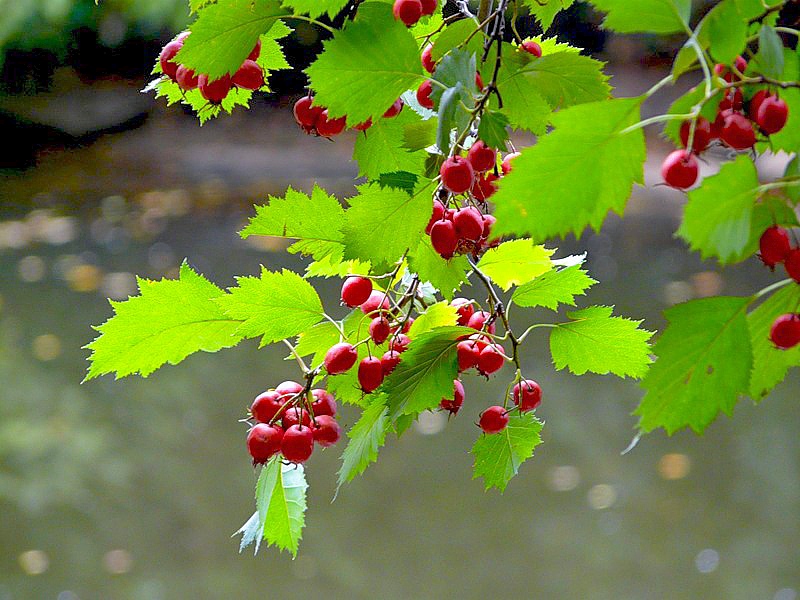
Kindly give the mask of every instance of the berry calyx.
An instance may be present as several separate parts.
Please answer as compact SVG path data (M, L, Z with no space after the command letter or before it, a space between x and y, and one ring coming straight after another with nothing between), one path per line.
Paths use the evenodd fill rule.
M701 116L697 120L695 125L693 142L692 147L693 152L699 153L707 149L712 139L712 128L711 124L708 120ZM691 129L691 121L687 120L682 123L680 130L680 138L684 147L688 149L689 140L689 136Z
M213 104L220 104L228 94L232 86L232 82L230 76L226 74L222 77L213 81L209 81L207 75L200 75L198 78L198 88L203 98Z
M488 408L480 415L479 426L485 433L490 434L498 433L507 427L509 420L508 413L504 407L496 405Z
M454 396L450 400L443 398L440 403L440 408L449 412L453 415L457 414L463 403L465 396L463 385L457 378L454 382Z
M800 248L794 248L788 252L785 258L784 264L787 274L798 283L800 283Z
M400 353L404 352L408 347L410 343L410 338L406 335L401 333L394 337L391 342L389 346L389 350L394 351Z
M523 380L516 384L512 390L512 398L515 405L517 405L522 412L533 410L540 405L542 398L542 392L541 388L537 382L533 380Z
M334 344L327 352L323 361L326 369L329 375L335 375L344 373L353 367L358 357L357 351L353 345L345 342Z
M777 348L784 350L790 349L800 344L800 315L796 314L785 314L780 316L774 321L770 331L770 339Z
M483 217L480 211L472 207L466 207L457 211L454 216L453 221L457 237L461 239L465 239L473 241L477 241L482 237L483 231Z
M666 184L674 188L681 189L686 189L694 185L697 180L699 173L699 165L694 155L684 150L675 150L667 156L662 164L661 171L662 176Z
M366 121L353 126L353 130L354 129L358 131L365 131L370 128L373 124L372 119L368 118Z
M395 0L393 7L393 12L395 19L402 21L407 27L411 27L417 23L423 14L423 8L420 0Z
M159 63L164 74L174 81L176 80L176 74L179 64L172 61L183 46L183 40L176 39L166 44L162 49L159 55Z
M485 375L490 375L500 370L503 366L505 362L505 356L502 351L502 349L494 345L487 345L479 354L477 366L479 372Z
M788 233L784 228L777 226L773 226L766 229L759 240L759 247L761 260L769 267L773 268L779 263L784 262L791 250L791 245Z
M456 194L460 194L469 190L472 185L474 178L474 171L472 166L469 161L460 156L453 156L446 159L443 163L440 169L440 173L442 184L449 192Z
M233 84L239 87L250 90L257 90L264 86L265 83L264 74L260 66L253 60L247 59L240 67L233 76L232 80Z
M370 323L369 330L370 336L373 342L377 345L384 343L391 333L391 329L389 321L383 316L379 316L372 319Z
M458 242L454 224L448 220L440 220L433 224L430 232L431 242L434 249L442 258L449 259L453 256L456 250Z
M384 118L392 118L398 115L401 111L404 105L402 98L398 98L385 112L383 115Z
M326 109L322 111L316 124L317 134L323 137L332 137L338 135L343 132L346 126L346 117L342 117L331 119L328 114L328 110Z
M311 427L300 425L294 425L288 429L284 433L281 444L281 452L287 461L295 463L303 463L310 457L313 452L314 439Z
M366 393L370 393L379 387L383 381L384 377L383 369L381 359L374 357L365 357L360 363L358 369L358 380L362 390Z
M425 80L419 87L416 92L416 98L418 102L423 108L430 109L434 109L434 103L431 97L432 89L432 85L431 80Z
M253 460L254 465L264 463L281 450L284 433L283 429L276 425L269 425L262 423L258 423L248 432L246 440L248 450Z
M763 100L760 104L755 120L758 125L763 132L769 135L777 133L783 129L788 119L788 106L784 100L775 96L769 96Z
M370 279L358 276L350 276L344 282L341 291L341 300L347 306L353 308L366 302L369 298L373 290L373 285Z
M492 148L488 146L482 141L478 139L470 148L467 154L467 158L475 172L484 172L494 168L496 165L496 151Z
M388 376L396 367L400 363L401 359L401 354L395 351L389 350L381 357L381 362L385 377Z
M325 415L315 418L316 422L312 426L312 433L314 441L322 447L329 447L337 443L341 436L341 429L337 421L332 416Z
M429 44L423 51L421 55L421 62L423 67L427 72L432 74L435 69L435 62L432 56L433 45Z
M292 426L301 423L305 426L310 426L311 420L310 416L307 410L299 408L295 406L288 409L285 412L282 419L282 426L285 431Z
M377 290L373 290L369 295L366 301L361 304L360 308L363 313L367 315L372 315L372 313L383 312L389 311L390 305L388 298L384 292Z
M251 416L260 423L269 423L277 413L287 399L282 399L281 393L276 390L270 390L258 395L251 404L250 411Z
M188 91L195 89L198 87L199 78L194 71L188 68L184 65L180 65L177 70L175 78L176 82L183 90Z
M720 139L730 147L737 150L743 150L751 148L756 143L756 137L752 122L743 115L736 112L730 112L725 118L722 126L722 130L720 134Z
M532 40L529 40L522 43L520 47L526 52L527 52L539 59L542 55L542 50L540 45L536 42Z
M326 390L322 389L313 389L311 393L314 399L312 403L312 408L315 418L324 415L335 416L337 411L337 406L334 396Z
M249 60L255 61L259 58L261 50L262 44L260 39L258 39L254 47L251 51L247 58Z

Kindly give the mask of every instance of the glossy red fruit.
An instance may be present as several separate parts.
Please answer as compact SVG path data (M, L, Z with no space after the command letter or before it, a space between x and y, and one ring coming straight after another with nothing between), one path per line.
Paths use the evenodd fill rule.
M232 86L230 75L225 75L217 80L209 81L207 75L199 75L198 80L198 88L203 98L213 104L220 104L228 94Z
M310 427L299 425L294 425L284 432L283 438L281 444L281 452L287 461L297 463L303 463L310 457L313 452L313 447L314 441L313 432Z
M448 399L442 398L440 404L440 408L448 411L453 415L457 414L463 403L465 396L463 385L457 378L454 382L454 395L452 399Z
M774 321L770 331L770 339L777 348L785 350L792 348L800 343L800 315L796 314L785 314L780 316Z
M459 210L455 213L453 221L456 232L456 236L460 239L464 239L473 241L477 241L482 237L483 231L483 216L481 212L473 207L466 207Z
M496 164L497 153L494 149L488 146L482 141L478 139L470 148L467 155L467 159L476 172L484 172L494 168Z
M763 132L769 135L777 133L783 129L788 119L789 113L788 106L784 100L775 96L771 96L764 99L760 104L755 120Z
M769 268L773 268L779 263L783 263L790 252L791 248L790 239L788 233L784 228L777 226L771 226L765 230L760 238L759 245L761 259Z
M311 133L315 130L317 122L323 111L323 107L312 106L314 98L309 95L301 98L294 103L293 111L296 122L303 128L306 133Z
M279 410L286 400L281 398L281 394L273 389L259 394L254 400L250 408L250 415L260 423L269 423Z
M423 8L420 0L395 0L393 7L393 12L395 19L402 21L406 26L410 27L416 24L422 16Z
M383 381L384 377L383 369L381 359L374 357L365 357L360 363L358 369L358 380L362 390L368 394L379 387Z
M341 300L347 306L353 308L362 304L368 300L373 290L373 285L370 279L358 276L350 276L344 282L341 291Z
M430 234L431 229L436 221L442 219L445 214L446 210L443 204L438 200L434 200L433 203L432 214L427 226L426 225L425 234Z
M431 97L432 87L431 80L425 80L419 87L416 92L416 97L418 102L423 108L430 109L434 109L434 103Z
M251 51L247 58L249 60L255 61L259 58L261 50L262 44L260 38L256 43L254 47Z
M436 221L432 227L430 232L431 242L434 249L442 258L449 259L454 255L458 242L455 227L451 221L447 220Z
M458 343L457 346L457 354L458 368L459 372L462 372L477 366L481 350L480 346L474 342L465 340Z
M742 109L743 105L743 95L740 89L737 88L725 95L721 101L718 108L719 111L723 111L732 109L737 111Z
M329 118L327 109L322 111L316 124L317 133L323 137L332 137L338 135L343 132L346 126L346 117L342 117L331 119Z
M260 66L253 60L247 59L240 67L234 75L232 80L233 84L239 87L250 90L255 90L259 89L265 85L264 73Z
M377 290L373 290L370 294L367 300L360 305L360 308L363 313L369 315L380 312L387 312L390 308L390 304L385 292Z
M162 49L159 55L159 63L164 74L174 81L176 80L176 74L179 64L172 61L183 46L183 41L176 39L166 44Z
M785 268L788 275L797 282L800 283L800 248L795 248L790 250L786 256L784 263Z
M492 215L488 214L483 214L483 230L482 237L487 240L491 235L492 230L496 222L496 218Z
M282 395L289 395L289 396L298 394L304 390L304 386L294 381L288 380L280 383L275 389L275 391Z
M357 351L351 344L344 342L333 345L327 352L324 359L325 367L329 375L335 375L344 373L353 367L358 357Z
M456 308L456 310L458 317L457 324L459 325L466 326L469 321L470 317L474 314L475 310L473 302L465 298L455 298L451 301L450 305Z
M484 335L478 334L474 334L468 337L468 341L475 344L478 348L480 352L490 344L490 339Z
M383 115L384 118L392 118L398 115L402 111L404 104L403 100L399 97L385 112Z
M533 380L524 380L514 385L512 389L512 396L514 404L518 406L522 412L533 410L537 408L540 404L542 399L542 392L541 388L537 382Z
M738 76L734 74L728 66L719 63L714 65L714 73L718 76L723 78L726 82L731 83L736 79L738 79ZM736 70L742 73L746 70L748 63L742 56L738 56L734 63Z
M436 11L437 5L437 0L421 0L422 8L422 15L427 16L432 15Z
M496 182L499 178L498 176L491 172L477 176L470 190L473 196L478 200L482 202L488 200L497 190Z
M730 147L737 150L745 150L753 147L756 141L756 137L752 122L743 115L736 112L731 112L725 117L720 136L721 140Z
M542 57L542 50L540 45L536 42L532 40L529 40L522 43L521 46L522 49L527 52L538 58Z
M500 406L491 406L484 411L480 416L479 425L484 432L488 434L492 434L497 433L503 430L507 427L509 421L509 417L504 407Z
M517 158L521 154L518 152L507 154L501 164L501 169L503 174L506 175L510 173L512 169L512 161Z
M674 188L681 189L687 189L696 183L699 173L699 165L694 155L684 150L675 150L667 156L662 164L661 171L662 176L666 184Z
M410 343L410 339L407 335L400 333L391 340L389 347L389 351L394 351L400 353L404 352L408 347Z
M373 318L369 326L369 331L372 341L377 345L384 343L391 333L391 329L389 321L383 316L379 316L374 318Z
M413 324L415 320L413 317L409 317L404 323L402 327L401 332L407 334Z
M381 362L385 377L387 376L394 370L401 360L401 356L399 352L388 350L381 358Z
M756 121L758 110L761 104L766 98L771 96L770 91L763 89L756 92L750 101L748 107L748 114L751 120Z
M332 416L324 415L316 418L316 423L312 425L312 433L314 441L322 447L328 447L337 443L341 436L341 429L337 421Z
M453 156L446 159L443 163L440 169L441 182L446 189L455 194L460 194L470 189L474 179L474 171L472 166L469 161L460 156Z
M485 311L476 311L469 320L467 324L468 327L481 331L491 316L491 314ZM491 334L495 334L495 324L493 323L488 326L487 332Z
M693 152L699 153L708 148L712 138L711 123L701 115L696 122L692 147ZM688 147L690 130L691 130L691 121L686 120L682 124L680 130L680 138L683 145L686 149Z
M489 375L498 371L504 366L505 360L505 356L500 347L493 345L488 345L480 353L478 360L477 368L482 374Z
M475 83L478 90L480 91L484 89L485 85L481 75L480 72L476 71L475 79Z
M435 62L432 56L433 45L429 44L423 51L421 55L421 62L424 69L429 73L433 73L435 69Z
M176 71L175 80L180 87L185 91L189 91L198 88L199 78L194 71L181 64Z
M314 389L311 391L313 399L312 406L313 413L315 417L325 415L334 416L337 411L337 405L334 396L326 390L322 389Z
M301 422L305 426L310 426L311 420L309 413L306 409L299 409L296 407L290 407L285 412L282 419L282 426L285 431L292 426Z
M260 423L250 429L247 435L247 447L254 464L263 464L280 451L284 432L279 426Z

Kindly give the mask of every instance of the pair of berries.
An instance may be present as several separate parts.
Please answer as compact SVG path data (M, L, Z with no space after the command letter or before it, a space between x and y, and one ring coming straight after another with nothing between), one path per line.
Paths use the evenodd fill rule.
M395 0L393 7L393 12L395 19L402 21L407 27L411 27L417 23L422 16L430 16L436 11L437 5L437 0Z
M797 282L800 283L800 247L792 247L788 231L780 226L772 226L765 230L759 241L760 257L763 263L772 269L778 264L783 263L788 275Z
M512 396L514 403L522 413L533 410L539 406L541 402L542 392L538 383L532 380L524 380L513 386ZM501 432L508 426L509 420L509 411L502 406L496 405L488 408L480 415L479 425L484 432L488 434L493 434Z
M198 74L184 65L178 63L174 60L190 33L182 32L173 40L164 46L159 56L159 63L164 74L179 85L183 91L198 89L204 99L213 104L220 104L227 96L233 87L251 90L257 90L265 85L264 71L256 62L261 52L261 41L259 40L247 58L233 75L227 74L220 78L209 81L208 75Z

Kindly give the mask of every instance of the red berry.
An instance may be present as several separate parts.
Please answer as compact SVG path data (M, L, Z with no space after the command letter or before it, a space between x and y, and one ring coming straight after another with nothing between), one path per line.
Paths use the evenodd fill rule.
M209 81L207 75L199 75L198 80L198 88L203 98L213 104L220 104L228 94L232 86L231 78L227 74L222 77L213 81Z
M450 259L454 254L457 247L457 239L455 227L451 221L447 220L438 221L432 226L430 235L432 244L435 251L441 256L446 259Z
M281 395L278 391L271 390L258 395L253 402L250 408L250 413L254 419L262 423L269 423L281 407L285 401L281 399Z
M483 214L483 231L482 238L487 239L490 237L492 229L496 223L496 219L493 215L487 214Z
M771 96L770 91L763 89L756 92L750 101L748 107L748 114L751 120L756 121L758 110L761 104L766 98Z
M491 316L491 314L485 311L476 311L470 318L467 324L468 327L481 331ZM491 334L495 334L495 324L493 323L488 326L487 332Z
M443 398L440 403L440 408L448 411L453 415L457 414L463 403L465 396L463 385L457 378L454 382L454 397L450 400Z
M285 431L292 426L301 422L305 426L310 426L311 421L309 413L306 409L300 409L296 407L290 407L285 412L282 419L282 426Z
M732 91L725 94L719 105L718 110L723 111L732 109L735 110L740 110L743 106L743 93L737 88Z
M312 403L312 408L314 416L317 417L324 415L334 416L338 410L334 396L326 390L322 389L313 389L311 392L314 399Z
M518 152L507 154L501 164L501 169L503 174L506 175L510 173L512 169L512 161L517 158L521 154Z
M372 341L377 345L384 343L391 333L391 328L388 320L382 316L373 318L369 326L369 331Z
M473 207L466 207L457 211L454 217L453 221L456 231L456 236L461 239L465 239L473 241L477 241L482 237L483 231L483 216L481 212Z
M499 178L498 176L490 172L476 177L470 191L475 198L482 202L488 199L497 191L497 187L495 183Z
M360 309L364 314L371 315L372 313L385 312L390 309L390 304L385 292L377 290L373 290L369 295L368 299L360 305Z
M784 264L787 274L798 283L800 283L800 248L795 248L790 250L786 256Z
M341 291L341 298L343 303L349 307L353 308L362 304L368 300L373 289L373 285L370 279L358 276L350 276L344 282Z
M457 352L458 368L459 372L462 372L477 366L479 357L481 350L480 346L473 341L462 341L457 344Z
M512 390L513 403L518 406L522 412L533 410L537 408L541 402L542 398L542 392L541 388L537 382L532 380L523 380L515 385Z
M401 333L394 337L390 343L389 350L394 352L401 353L405 351L408 347L410 343L410 338L406 335Z
M470 300L463 298L456 298L451 301L450 305L457 308L456 309L458 316L457 324L459 325L466 326L470 318L475 313L474 304Z
M409 317L404 323L402 327L401 332L407 334L413 324L415 320L413 317Z
M390 350L385 352L381 359L381 362L385 377L388 376L396 367L400 363L401 359L401 354L395 351Z
M731 112L725 117L720 136L721 140L733 149L740 150L750 149L756 143L756 137L752 122L743 115L735 112Z
M309 426L295 425L285 431L281 445L281 452L287 461L297 463L303 463L310 457L313 452L314 439L312 430Z
M419 87L416 92L416 97L418 102L423 108L430 109L434 109L434 103L431 98L432 86L431 80L425 80Z
M480 352L490 344L490 339L484 335L476 334L472 334L474 335L469 336L468 340L476 345Z
M432 53L433 45L429 44L423 51L421 57L421 62L424 69L429 73L433 73L435 69L435 61L433 60Z
M755 121L764 133L769 135L780 132L785 125L788 119L788 107L785 101L775 96L770 96L762 101L758 109Z
M482 141L478 139L470 148L467 155L467 159L476 172L483 172L492 169L496 166L496 158L497 154L495 150L487 145Z
M436 11L437 5L437 0L421 0L422 8L422 15L427 16L432 15Z
M542 57L542 51L541 47L536 41L529 40L522 43L521 46L522 49L527 52L538 58Z
M163 73L175 82L176 79L176 74L179 64L172 61L183 45L183 41L176 39L165 45L161 51L159 57L159 62Z
M381 359L374 357L365 357L360 363L358 369L358 380L362 390L368 394L379 387L383 381L384 377L383 369Z
M493 345L489 345L483 349L479 355L477 367L480 372L485 375L489 375L498 371L504 366L505 356L500 347Z
M393 12L395 19L402 21L408 28L416 24L422 16L423 10L422 3L418 0L395 0L393 7Z
M404 105L402 98L398 98L385 112L383 115L384 118L392 118L398 115L401 111Z
M731 71L728 66L719 63L714 66L714 73L718 76L723 78L726 82L731 83L739 77ZM734 64L737 71L744 73L747 67L747 61L742 56L738 56L735 60Z
M770 340L774 343L777 348L785 350L792 348L800 343L800 315L796 314L785 314L778 317L774 322L770 331Z
M476 71L475 79L475 83L477 88L479 91L484 89L485 85L481 76L480 72Z
M312 433L314 441L322 447L328 447L337 443L341 436L341 430L337 421L332 416L324 415L316 418L316 422L312 427Z
M239 87L250 90L257 90L265 85L264 74L260 66L253 60L247 59L240 67L233 76L232 83Z
M684 150L675 150L667 156L662 164L661 173L664 180L669 186L679 189L686 189L694 185L697 180L699 172L699 166L697 160L694 155Z
M353 126L353 129L360 131L365 131L370 128L373 124L372 119L369 117L366 121Z
M712 139L711 124L708 120L701 116L696 121L692 148L695 153L699 153L705 150L709 145ZM680 130L680 138L684 147L688 147L690 130L691 130L691 121L686 120L682 124Z
M260 423L250 429L247 435L247 447L254 464L262 464L280 451L284 432L279 426Z
M778 263L784 262L791 249L790 239L788 233L784 228L777 226L773 226L766 229L762 235L759 242L760 254L761 260L772 269Z
M443 204L438 200L434 200L433 203L432 215L425 230L425 234L430 234L431 229L435 222L443 218L445 214L446 210Z
M474 171L472 166L469 161L460 156L452 156L445 160L440 169L441 180L444 187L451 192L455 194L460 194L470 189L472 185L474 177Z
M255 61L259 58L261 50L262 44L260 39L258 39L253 49L250 53L247 58L249 60Z
M344 131L346 124L346 117L341 117L333 119L329 119L327 108L322 111L316 124L317 133L323 137L332 137L338 135Z
M293 111L296 122L303 128L306 133L311 133L315 128L320 116L323 112L323 108L316 106L312 106L314 97L310 95L300 98L294 105Z
M335 375L344 373L353 367L358 357L357 350L350 343L342 342L332 346L325 355L324 362L325 367L329 375Z
M300 393L304 390L304 386L294 381L288 380L279 384L275 389L275 391L282 395L287 396L292 396Z
M509 420L508 414L504 407L500 406L491 406L484 411L480 417L479 424L481 428L485 433L490 434L498 433L507 427Z
M196 89L198 85L199 79L195 72L184 65L180 65L176 72L175 79L178 85L185 91Z

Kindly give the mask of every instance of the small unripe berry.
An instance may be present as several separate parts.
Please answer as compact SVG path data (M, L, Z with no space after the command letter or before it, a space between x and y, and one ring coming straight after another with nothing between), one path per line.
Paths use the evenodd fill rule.
M400 363L401 359L401 354L395 351L389 350L381 357L381 362L385 377L388 376L396 367Z
M213 81L209 81L207 75L199 75L198 80L198 88L203 98L213 104L220 104L228 94L232 86L231 78L227 74Z
M384 343L391 333L391 329L389 321L383 316L380 316L373 318L370 324L369 329L370 336L373 342L377 345Z
M433 73L435 69L435 63L433 59L432 54L433 45L429 44L423 51L421 55L421 62L424 69L429 73Z
M434 109L434 103L431 97L432 87L431 80L425 80L419 87L416 92L416 97L418 102L423 108L430 109Z
M294 104L293 111L296 122L303 128L306 133L312 133L323 111L323 107L312 106L314 98L310 95L301 98Z
M538 58L542 57L542 50L540 45L536 42L532 40L529 40L522 43L521 46L522 49L527 52Z
M472 207L466 207L457 211L453 220L456 232L456 236L461 239L465 239L473 241L478 241L481 237L483 233L483 220L481 212Z
M341 291L341 300L347 306L353 308L362 304L368 300L373 290L373 285L370 279L358 276L350 276L344 282Z
M512 390L512 396L514 404L518 406L522 412L533 410L537 408L541 402L542 398L542 392L541 388L537 382L532 380L523 380L515 385Z
M311 392L314 399L312 403L312 408L314 416L316 417L324 415L334 416L338 410L334 396L326 390L322 389L313 389Z
M463 385L457 378L454 382L454 396L450 400L443 398L440 403L440 408L448 411L453 415L457 414L463 403L465 396Z
M263 464L280 451L284 432L279 426L260 423L254 426L247 434L247 447L254 464Z
M770 339L777 348L785 350L792 348L800 343L800 315L796 314L785 314L780 316L776 319L771 327L770 334Z
M398 115L401 111L404 105L403 100L399 97L385 112L383 115L384 118L392 118Z
M502 349L494 345L490 345L482 350L478 358L478 362L477 367L480 372L485 375L490 375L498 371L503 367L505 360L505 356L502 351Z
M491 314L485 311L476 311L469 320L467 324L468 327L478 330L482 330L485 324L490 318ZM491 334L495 334L495 324L493 323L487 327L486 331Z
M341 429L338 423L332 416L325 415L316 418L316 423L312 425L312 433L314 441L322 447L328 447L337 443L341 436Z
M777 133L783 129L787 122L789 109L785 101L777 96L771 96L761 101L755 121L764 133L769 135Z
M450 305L456 308L457 316L458 314L457 324L464 326L468 325L469 320L475 311L474 304L469 300L465 298L455 298L451 301Z
M720 137L722 141L732 148L738 150L743 150L751 148L756 142L756 137L752 122L743 115L735 112L731 112L726 116L724 120Z
M313 452L314 439L312 430L309 426L295 425L285 431L281 444L281 452L287 461L297 463L303 463L310 457Z
M374 313L390 311L390 302L385 292L378 290L373 290L369 295L368 299L360 305L360 309L364 314L371 315Z
M793 248L787 254L784 263L785 268L788 275L797 282L800 283L800 248Z
M477 366L481 350L481 349L474 341L462 341L457 344L457 354L458 368L459 372L462 372Z
M416 24L422 16L423 8L420 0L395 0L393 7L393 12L395 19L402 21L406 26L410 27Z
M696 121L692 148L694 153L699 153L705 150L709 145L712 139L711 124L708 120L701 116ZM682 123L680 130L680 138L683 145L686 149L688 147L690 130L691 130L691 121L687 120Z
M686 189L694 185L697 180L699 172L699 166L697 160L694 155L684 150L675 150L667 156L662 164L661 173L666 184L674 188L681 189Z
M262 423L269 423L287 399L282 399L281 393L275 390L271 390L258 395L253 402L250 408L250 413L253 418Z
M500 406L491 406L484 411L480 416L479 425L484 432L488 434L492 434L497 433L503 430L507 427L509 421L509 417L504 407Z
M265 85L264 74L260 66L253 60L247 59L240 67L233 76L232 80L233 84L239 87L250 90L257 90Z
M771 268L785 260L791 249L791 245L788 233L784 228L777 226L773 226L766 229L762 235L759 242L760 256L762 261Z
M332 346L325 355L324 362L325 367L329 375L335 375L344 373L353 367L358 357L357 351L350 343L342 342Z
M454 255L458 242L455 227L451 221L447 220L438 221L432 226L430 235L433 248L439 255L446 259L450 259Z
M475 172L484 172L494 168L496 165L496 158L497 154L495 150L487 145L482 141L478 139L470 148L467 154L467 158Z
M365 357L360 363L358 369L358 380L362 390L367 393L370 393L379 387L383 381L384 376L381 359L374 357Z
M331 119L328 114L328 110L326 109L322 111L316 124L317 133L323 137L332 137L338 135L343 132L346 126L346 117L342 117Z
M292 426L302 422L303 426L310 426L311 420L310 416L307 410L294 407L290 407L285 412L282 419L282 426L285 431Z
M247 58L248 60L257 61L260 55L262 44L260 39L258 39L254 47L251 51Z
M455 194L460 194L469 190L472 185L474 178L474 171L470 163L464 158L460 156L452 156L445 160L440 169L441 182L446 189Z
M164 46L159 55L159 63L164 74L174 81L176 80L176 74L179 64L172 61L183 46L183 40L173 40Z
M195 73L195 72L184 65L180 65L176 72L175 79L177 83L183 90L188 91L198 88L199 78Z

